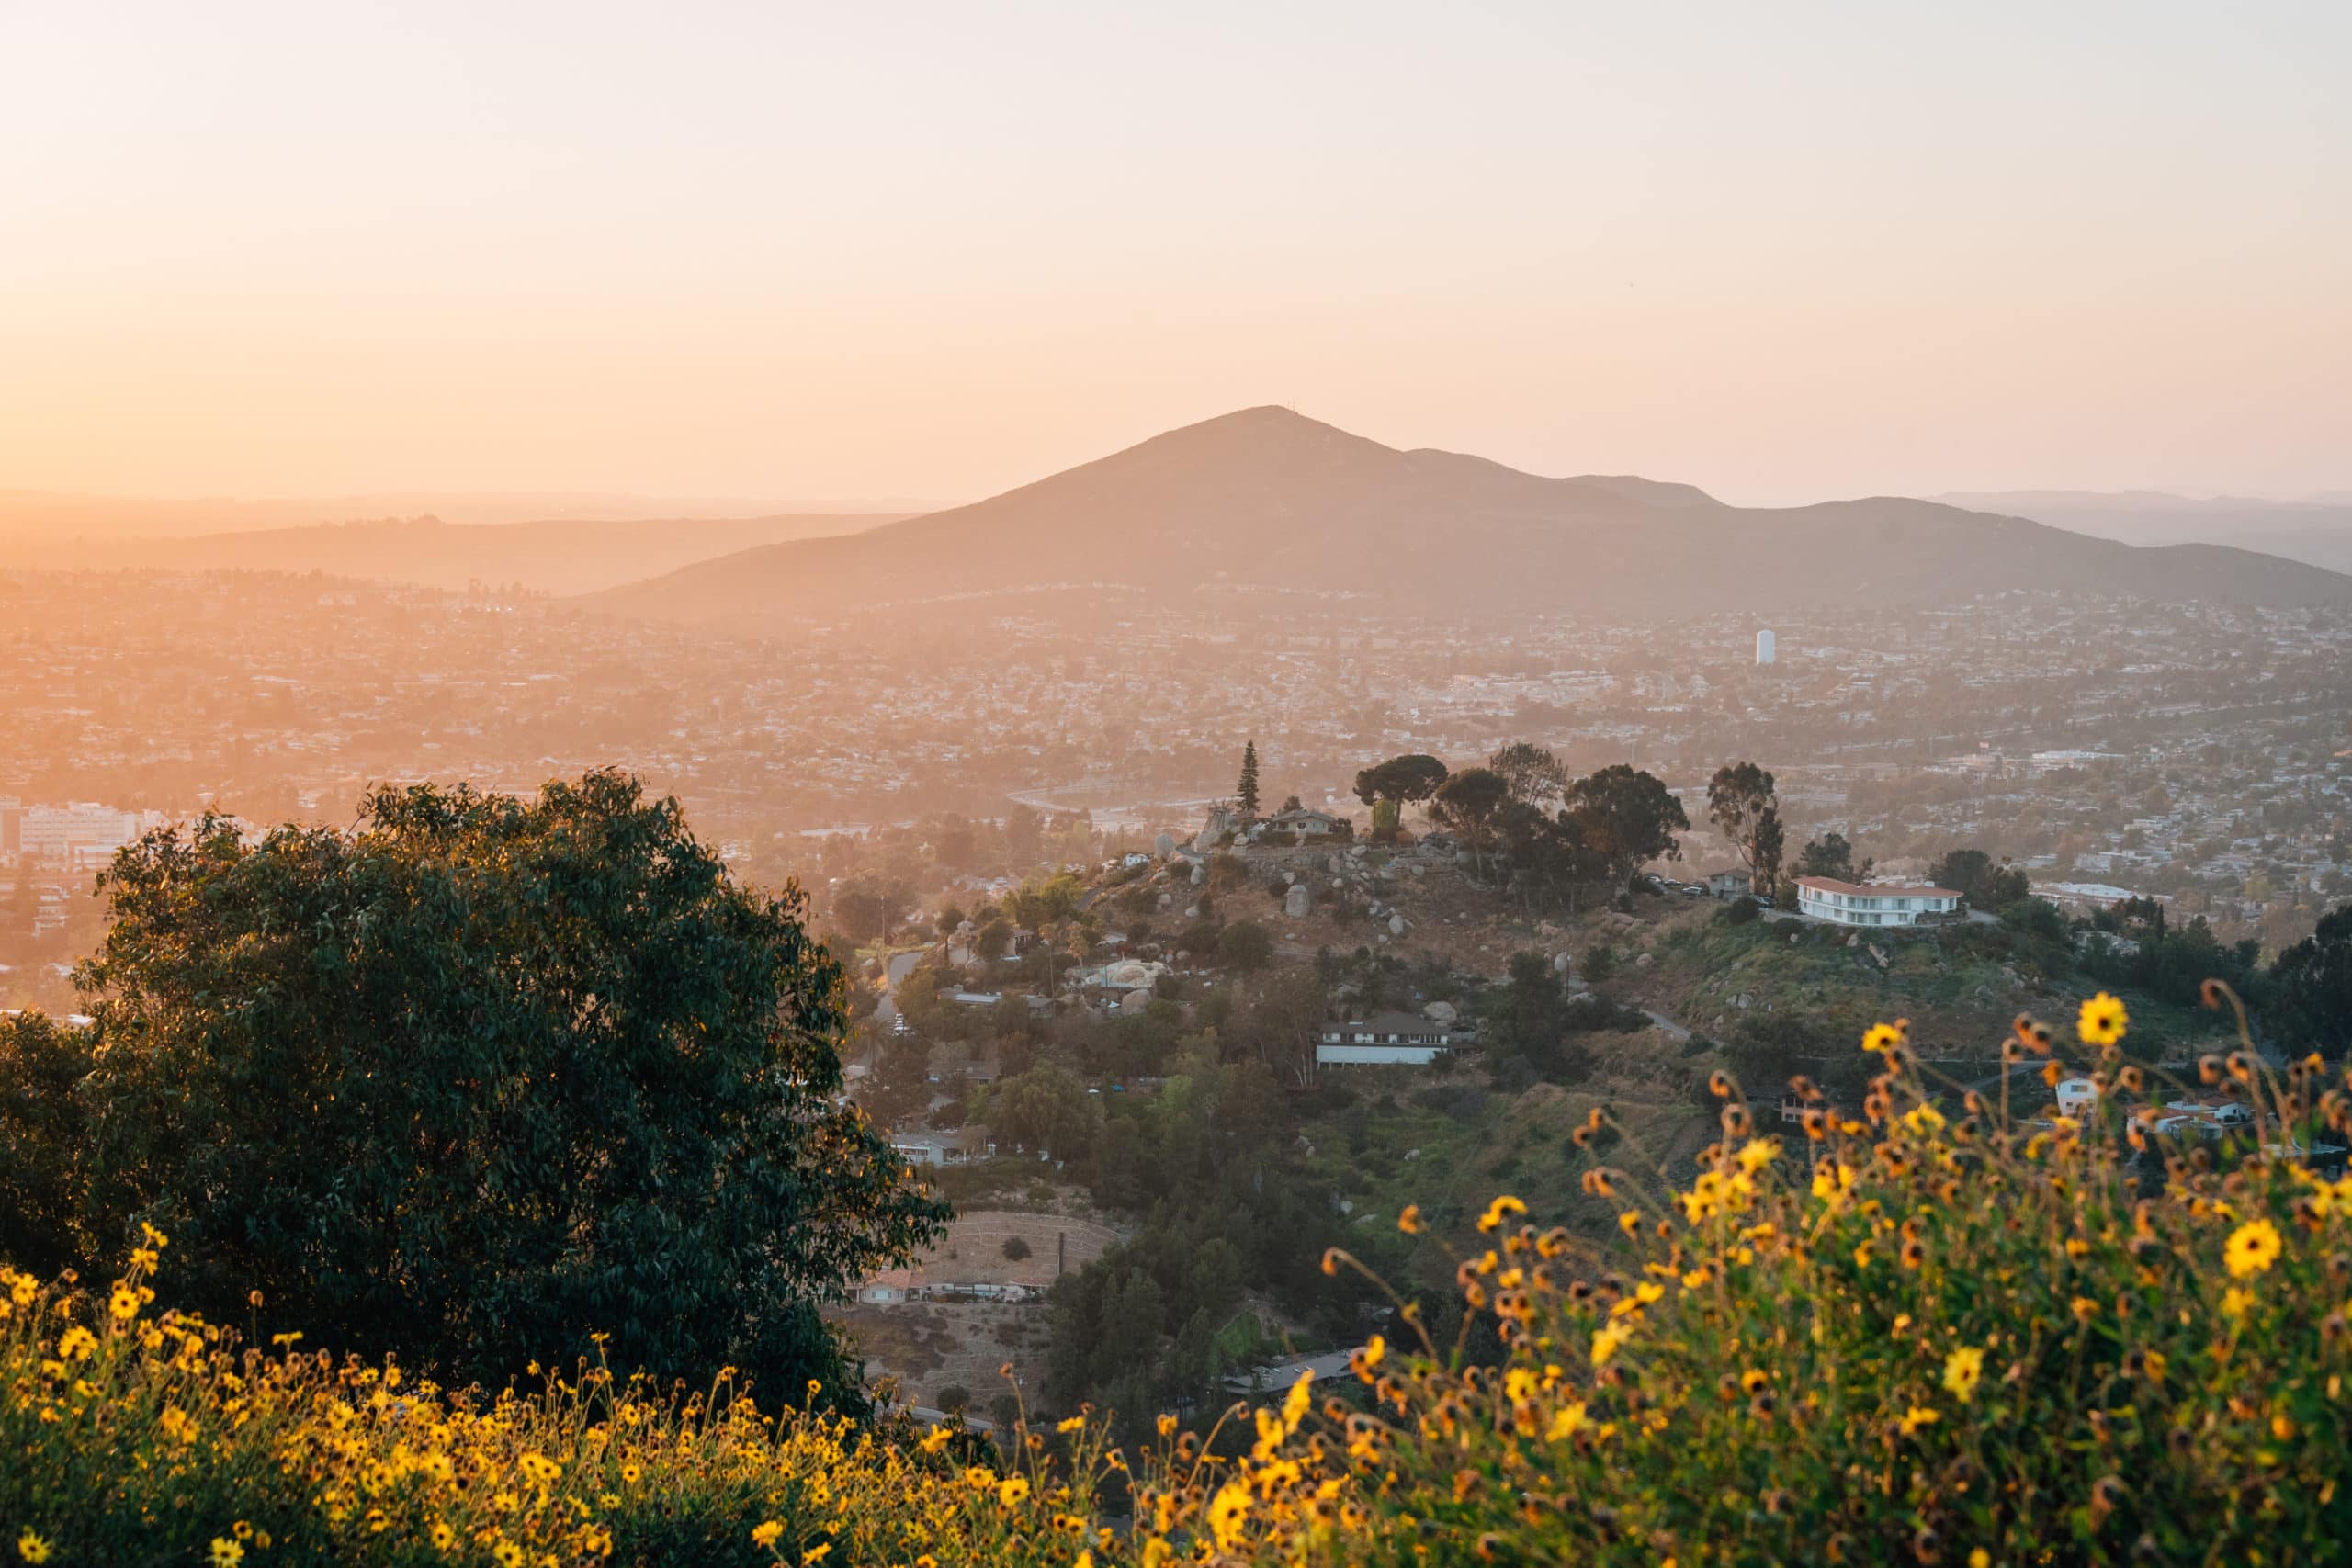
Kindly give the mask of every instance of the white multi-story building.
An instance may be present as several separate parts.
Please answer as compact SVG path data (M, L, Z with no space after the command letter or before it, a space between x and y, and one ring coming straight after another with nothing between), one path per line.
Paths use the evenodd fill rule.
M1761 629L1756 635L1755 663L1759 666L1775 664L1777 656L1775 633L1770 629Z
M1857 885L1824 877L1805 876L1797 879L1798 911L1803 915L1848 927L1892 927L1917 925L1923 916L1953 914L1959 910L1962 895L1954 890L1922 885L1868 884Z

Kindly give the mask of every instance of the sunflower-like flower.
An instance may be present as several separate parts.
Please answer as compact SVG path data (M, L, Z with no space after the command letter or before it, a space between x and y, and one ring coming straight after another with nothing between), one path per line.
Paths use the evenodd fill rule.
M2129 1018L2123 1003L2111 994L2102 991L2081 1005L2077 1024L2079 1036L2084 1043L2101 1047L2112 1046L2123 1038L2128 1029Z
M1899 1020L1892 1024L1883 1022L1873 1025L1863 1036L1861 1044L1864 1051L1874 1054L1883 1054L1901 1047L1907 1042L1908 1020Z
M2230 1236L2225 1248L2225 1263L2230 1276L2239 1279L2267 1271L2282 1251L2281 1238L2275 1225L2267 1219L2257 1219L2240 1225Z
M1984 1352L1980 1347L1963 1346L1952 1350L1946 1358L1942 1380L1942 1386L1963 1403L1970 1402L1982 1375Z

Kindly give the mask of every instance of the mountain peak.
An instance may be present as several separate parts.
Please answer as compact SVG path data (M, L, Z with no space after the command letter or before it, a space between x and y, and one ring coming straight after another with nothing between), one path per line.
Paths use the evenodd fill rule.
M1758 512L1725 506L1690 487L1626 476L1540 477L1471 455L1388 446L1273 403L1223 412L978 502L841 538L776 546L714 561L607 596L612 608L668 618L769 625L790 615L833 616L859 606L986 601L1059 584L1090 594L1114 583L1154 593L1257 593L1374 600L1439 614L1690 615L1784 603L1937 604L2023 587L2133 592L2154 599L2233 597L2274 604L2352 603L2352 581L2264 559L2175 558L2025 522L1994 537L1995 519L1946 505L1898 498Z

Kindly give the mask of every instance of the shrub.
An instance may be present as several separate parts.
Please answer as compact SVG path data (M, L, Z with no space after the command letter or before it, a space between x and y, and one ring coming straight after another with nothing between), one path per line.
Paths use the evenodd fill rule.
M1254 921L1245 919L1235 921L1225 927L1217 939L1217 952L1224 961L1242 970L1252 971L1263 966L1274 951L1273 938L1265 927Z
M1032 1256L1032 1249L1023 1238L1018 1235L1011 1235L1006 1238L1001 1247L1001 1254L1007 1260L1018 1262Z
M0 1271L0 1445L1 1552L57 1564L345 1562L643 1562L676 1565L906 1561L910 1527L926 1531L923 1547L939 1563L1070 1563L1065 1518L1091 1516L1103 1470L1102 1439L1080 1436L1061 1466L1019 1447L1004 1461L946 1428L867 1427L780 1399L764 1417L729 1371L688 1391L610 1376L599 1362L488 1400L449 1392L392 1362L241 1348L234 1334L191 1316L146 1305L160 1245L143 1247L111 1292L97 1294Z
M2261 1142L2346 1126L2347 1100L2312 1060L2273 1080L2249 1048L2203 1068L2256 1107L2245 1147L2178 1146L2151 1133L2150 1069L2124 1055L2103 998L2085 1008L2086 1047L2067 1066L2106 1086L2094 1119L2026 1121L1973 1093L1939 1110L1896 1028L1872 1031L1883 1062L1863 1122L1817 1109L1790 1139L1756 1130L1736 1084L1718 1077L1724 1134L1679 1192L1594 1164L1585 1187L1620 1211L1628 1239L1611 1248L1524 1224L1517 1199L1497 1198L1460 1275L1468 1303L1498 1324L1509 1349L1499 1368L1473 1370L1443 1345L1372 1346L1355 1358L1374 1404L1330 1438L1271 1444L1232 1475L1228 1521L1240 1535L1274 1531L1327 1480L1385 1477L1366 1511L1371 1547L1303 1551L1306 1562L1408 1561L1415 1540L1463 1542L1489 1562L2177 1562L2339 1560L2351 1509L2345 1378L2352 1354L2344 1305L2352 1186L2259 1154ZM2052 1051L2051 1082L2065 1069L2050 1032L2027 1023L2008 1055Z

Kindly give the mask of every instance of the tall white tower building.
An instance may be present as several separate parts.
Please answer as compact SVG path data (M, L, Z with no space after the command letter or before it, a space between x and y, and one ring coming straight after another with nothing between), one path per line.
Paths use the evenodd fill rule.
M1770 629L1761 629L1756 635L1755 663L1759 666L1770 665L1776 662L1775 634Z

